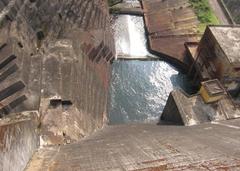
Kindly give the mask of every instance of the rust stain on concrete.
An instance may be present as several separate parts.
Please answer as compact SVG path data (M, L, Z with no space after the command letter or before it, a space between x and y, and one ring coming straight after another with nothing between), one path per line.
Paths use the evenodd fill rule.
M166 60L173 61L181 66L185 66L185 51L184 42L192 42L199 41L201 35L197 32L197 26L199 23L198 19L188 1L189 0L179 0L163 1L159 1L143 0L142 3L143 9L145 13L144 17L148 35L150 51L155 54L164 55Z

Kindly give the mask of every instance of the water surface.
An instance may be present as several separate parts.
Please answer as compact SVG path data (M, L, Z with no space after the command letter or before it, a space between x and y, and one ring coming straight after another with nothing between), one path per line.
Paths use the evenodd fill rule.
M118 60L113 63L112 70L112 77L110 95L109 112L108 110L110 124L120 124L132 122L157 122L163 110L169 95L172 90L176 88L188 89L189 84L186 84L186 77L178 72L175 68L163 61L118 61ZM137 17L126 15L114 16L115 20L113 24L115 39L116 50L118 55L124 54L132 56L147 56L151 55L147 50L145 33L143 19L142 17Z

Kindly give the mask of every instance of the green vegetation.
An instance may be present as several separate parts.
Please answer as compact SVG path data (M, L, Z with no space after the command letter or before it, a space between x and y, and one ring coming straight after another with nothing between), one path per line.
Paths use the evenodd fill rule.
M191 5L192 5L193 9L194 9L200 23L198 28L199 32L203 33L207 25L212 24L218 24L220 23L218 19L215 15L210 6L208 0L189 0Z

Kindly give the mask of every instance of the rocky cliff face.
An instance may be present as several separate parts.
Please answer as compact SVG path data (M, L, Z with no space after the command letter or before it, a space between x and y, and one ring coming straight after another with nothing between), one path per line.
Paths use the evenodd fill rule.
M224 0L224 2L229 10L232 16L237 24L240 24L240 1L238 0Z
M0 5L0 70L1 74L0 79L1 84L0 97L1 104L0 113L2 117L11 113L18 112L36 110L40 111L39 119L42 139L45 144L60 144L75 141L89 134L95 130L102 127L107 117L106 111L109 80L109 75L111 67L111 62L114 58L115 52L113 40L109 23L108 11L106 2L102 0L16 0L1 0Z

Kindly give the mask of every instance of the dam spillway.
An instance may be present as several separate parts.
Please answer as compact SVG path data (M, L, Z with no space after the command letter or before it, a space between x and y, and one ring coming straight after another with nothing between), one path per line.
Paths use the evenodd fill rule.
M235 107L226 95L218 80L211 80L204 83L201 93L191 96L184 92L177 90L171 92L162 115L166 122L156 123L161 114L169 91L176 88L190 90L191 84L172 66L162 61L166 56L154 56L147 51L142 19L127 16L114 28L126 30L116 41L123 39L124 48L119 48L117 56L110 23L109 8L106 0L62 0L58 1L48 0L2 0L0 4L0 95L1 99L0 112L0 170L7 171L118 171L158 171L201 170L206 171L231 170L236 171L240 169L240 120L235 118L240 118L240 108ZM205 48L201 57L208 50L214 54L224 54L224 50L235 53L234 58L238 59L238 51L239 35L235 31L240 31L239 27L229 26L210 26L203 37L213 41L214 45L222 43L227 46L223 49L213 50L208 42L194 43L187 50L190 59L196 43ZM158 6L168 7L172 14L183 13L187 9L193 13L186 0L141 0L154 9L142 12L154 15L148 15L147 19L151 19L158 26L164 23L156 21L154 16L165 18L163 12L158 10ZM170 50L175 53L182 53L166 43L161 48ZM173 39L172 44L178 44L184 51L184 41ZM170 25L179 24L186 24L185 20L175 23L171 20L166 20ZM218 96L208 96L209 86ZM165 38L155 34L152 38L160 40ZM178 119L183 121L182 126L177 125ZM207 101L215 101L214 103L206 104L203 98ZM214 33L216 39L208 34ZM196 81L201 81L198 77L194 77ZM203 64L209 69L205 60ZM229 34L224 34L226 28ZM181 4L187 5L182 9ZM125 0L125 2L137 2ZM229 57L222 55L225 59Z
M109 118L110 124L116 124L136 122L157 122L165 106L168 96L173 89L180 88L186 90L192 89L191 88L186 76L180 73L176 68L165 62L160 60L155 60L160 58L150 53L147 48L147 41L145 33L143 17L124 15L113 16L113 23L114 35L117 59L123 54L128 57L127 60L117 60L113 62L112 69L109 107ZM136 58L141 59L143 60L136 60Z

